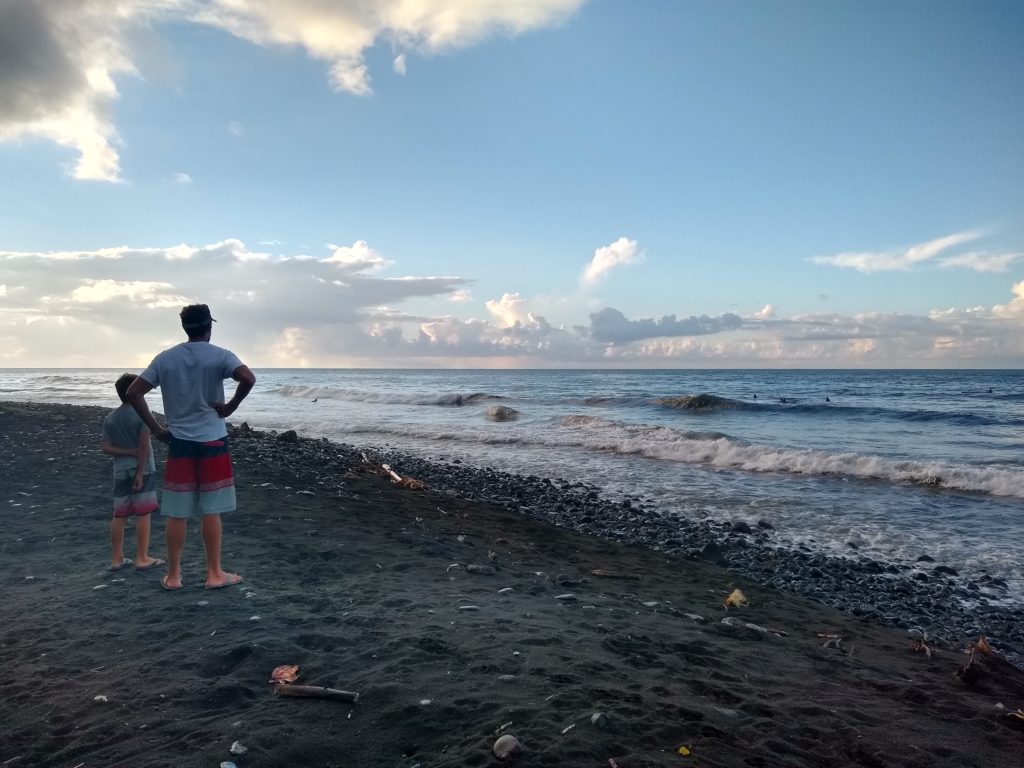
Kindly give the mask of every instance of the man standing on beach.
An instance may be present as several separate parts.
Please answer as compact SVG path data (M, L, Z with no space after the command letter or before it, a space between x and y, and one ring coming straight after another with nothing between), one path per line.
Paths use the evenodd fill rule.
M222 514L236 510L236 500L232 467L224 419L232 414L255 385L255 375L233 352L210 344L213 319L207 304L185 306L180 312L181 324L189 340L159 353L128 389L127 398L156 438L168 444L161 512L165 517L169 567L160 584L167 590L182 589L181 560L189 519L198 513L202 518L201 530L206 556L206 589L216 589L240 583L242 576L224 571L221 566ZM159 426L144 398L154 387L160 387L167 427ZM225 404L223 382L228 377L238 382L234 396Z

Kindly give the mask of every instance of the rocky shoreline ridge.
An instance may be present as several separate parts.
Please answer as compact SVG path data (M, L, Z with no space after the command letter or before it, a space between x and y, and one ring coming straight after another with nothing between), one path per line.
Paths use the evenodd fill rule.
M587 535L646 548L674 557L712 562L766 586L804 596L862 618L907 631L910 638L961 649L984 635L993 647L1018 666L1024 662L1024 605L1010 603L1007 582L986 573L964 575L923 553L914 565L885 563L858 554L852 545L849 557L817 553L805 544L788 545L770 523L723 522L708 518L696 520L661 513L653 503L636 497L619 501L605 498L599 486L531 475L518 475L448 459L416 457L387 447L358 447L325 439L300 438L294 431L254 430L244 423L230 429L237 461L266 461L295 472L296 478L327 491L344 486L337 469L370 465L387 464L398 474L424 484L435 493L496 505Z

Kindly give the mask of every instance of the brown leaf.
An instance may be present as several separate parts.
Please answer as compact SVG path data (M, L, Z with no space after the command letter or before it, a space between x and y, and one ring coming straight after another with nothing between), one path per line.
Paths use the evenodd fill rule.
M271 678L269 682L273 684L287 684L295 681L298 677L299 666L295 665L282 665L275 668L272 673Z
M728 611L729 606L742 607L748 603L748 600L739 588L733 590L725 600L724 602L724 606Z

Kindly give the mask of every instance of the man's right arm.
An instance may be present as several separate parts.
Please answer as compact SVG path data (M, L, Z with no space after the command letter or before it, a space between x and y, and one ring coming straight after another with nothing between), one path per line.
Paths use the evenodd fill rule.
M151 412L145 399L145 395L153 389L153 385L140 376L133 381L126 392L126 398L149 429L154 438L166 442L169 438L169 431L158 423Z

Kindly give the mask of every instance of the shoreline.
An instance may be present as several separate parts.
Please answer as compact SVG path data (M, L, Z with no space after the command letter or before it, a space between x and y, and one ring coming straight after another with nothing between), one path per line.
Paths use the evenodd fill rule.
M240 510L224 518L225 565L246 576L241 586L212 592L201 589L201 542L191 529L185 555L186 591L169 594L159 589L159 573L109 573L108 561L109 463L99 452L99 425L106 408L0 402L0 501L9 511L0 538L6 600L0 608L0 661L12 674L0 704L0 765L19 766L208 766L232 759L240 768L255 766L498 766L490 749L499 734L514 734L526 748L514 764L526 766L680 766L679 746L687 746L696 766L1018 766L1024 730L1006 713L1024 704L1024 675L997 656L1000 673L969 684L955 674L968 657L936 643L932 655L913 651L908 633L756 582L704 559L719 559L699 542L723 538L731 568L763 561L765 534L723 529L720 524L652 519L639 505L602 502L598 490L389 453L375 453L332 442L232 430ZM357 705L276 698L265 681L280 664L300 665L300 683L359 691ZM640 547L641 536L666 535L672 525L681 553ZM377 473L381 463L430 487L425 491L401 487ZM749 598L748 606L726 610L722 602L737 587ZM620 544L594 535L616 527L637 539ZM151 554L161 556L163 524L156 520ZM865 589L898 575L865 572ZM582 510L578 532L551 524L565 521ZM228 748L237 740L249 751L234 757ZM614 572L638 578L612 579L593 571Z

